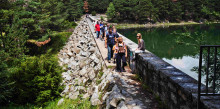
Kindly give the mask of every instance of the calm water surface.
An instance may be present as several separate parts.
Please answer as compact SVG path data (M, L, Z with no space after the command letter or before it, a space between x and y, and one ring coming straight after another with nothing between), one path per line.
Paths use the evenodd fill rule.
M199 49L191 44L195 44L195 40L189 39L187 39L187 43L190 43L190 45L181 44L177 44L176 41L177 37L176 34L171 34L175 31L179 33L180 33L184 32L185 28L190 32L193 33L202 33L206 36L204 40L206 45L220 45L220 24L214 24L210 25L199 25L179 26L172 26L164 28L163 27L153 28L142 28L122 29L118 29L118 32L122 34L133 41L137 43L136 35L137 33L141 33L145 42L146 49L177 68L191 76L196 79L198 79L198 74L193 71L191 71L192 68L197 66L199 65L199 61L198 57L199 53ZM193 34L191 35L195 38L201 36L197 36ZM204 82L204 77L203 80Z

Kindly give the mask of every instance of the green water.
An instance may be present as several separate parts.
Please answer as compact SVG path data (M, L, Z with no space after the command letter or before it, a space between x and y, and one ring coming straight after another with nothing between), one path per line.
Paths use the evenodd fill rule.
M196 73L190 70L194 67L199 65L198 55L199 53L199 49L194 45L190 45L192 44L196 44L195 40L191 39L184 40L188 43L190 43L189 45L183 44L176 44L177 34L171 34L175 31L179 33L181 33L185 31L184 27L185 28L192 34L191 36L195 39L202 36L199 36L194 34L195 32L199 34L202 33L206 36L203 40L205 44L210 45L220 45L220 24L213 24L211 25L198 25L178 26L172 26L164 28L163 27L153 28L140 28L124 29L120 29L117 31L133 41L137 43L136 35L137 33L141 33L145 42L146 49L172 65L186 73L196 79L198 78Z

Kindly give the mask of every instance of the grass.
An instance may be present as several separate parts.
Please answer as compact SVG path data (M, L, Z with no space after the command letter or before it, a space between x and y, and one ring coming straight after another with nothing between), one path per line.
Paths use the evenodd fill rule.
M98 75L96 76L99 78L101 78L103 76L104 72L103 71L99 71Z
M110 65L108 66L107 67L107 68L112 69L114 67Z
M56 100L51 102L48 106L47 106L42 109L96 109L99 107L97 106L92 106L90 101L88 100L90 99L86 99L82 100L78 98L78 99L73 100L69 99L64 99L64 102L60 105L58 106L57 104L59 100L59 99Z
M88 100L90 99L84 99L82 100L78 98L78 99L73 100L69 99L64 99L64 102L62 104L58 106L57 104L60 99L57 99L53 101L49 101L51 102L46 106L44 107L40 107L29 104L23 105L22 106L10 105L6 107L1 107L1 109L98 109L98 106L92 106L90 101Z

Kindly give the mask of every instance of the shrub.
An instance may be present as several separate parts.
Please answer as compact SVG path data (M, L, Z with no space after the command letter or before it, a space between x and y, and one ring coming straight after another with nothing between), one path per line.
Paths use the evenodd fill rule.
M105 21L104 20L103 16L100 17L101 21Z
M15 90L13 98L13 102L16 103L20 104L31 103L37 104L43 106L47 104L49 100L53 100L61 95L60 94L60 93L63 89L61 85L60 87L62 68L58 65L58 61L57 57L48 54L42 55L39 57L33 56L35 57L27 57L20 62L22 63L15 68L14 67L11 79L16 82L14 83Z
M8 71L8 67L5 61L7 56L7 53L6 53L2 51L0 51L0 106L3 105L4 105L8 103L10 98L12 94L13 86L12 88L13 83L9 81L9 76L10 76Z
M91 15L92 13L92 16L96 16L96 11L92 11Z

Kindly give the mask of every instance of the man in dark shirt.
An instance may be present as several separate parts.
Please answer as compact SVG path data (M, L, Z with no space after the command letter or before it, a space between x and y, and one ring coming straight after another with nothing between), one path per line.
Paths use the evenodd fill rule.
M108 61L110 64L110 61L113 56L113 50L112 49L115 43L115 38L116 38L112 31L112 30L111 26L108 30L108 34L107 32L105 39L106 37L105 42L105 47L108 48Z

